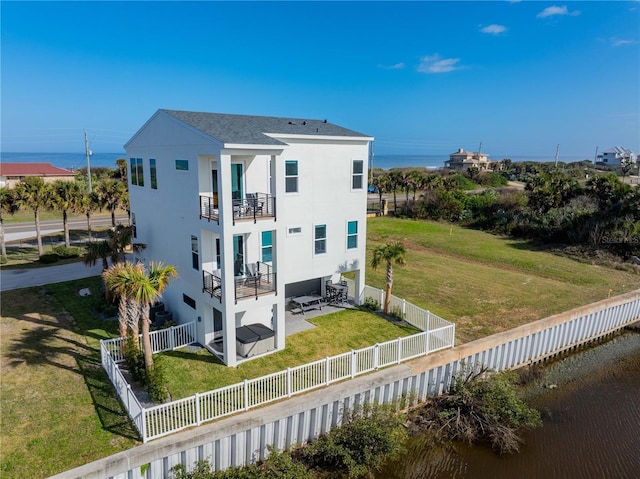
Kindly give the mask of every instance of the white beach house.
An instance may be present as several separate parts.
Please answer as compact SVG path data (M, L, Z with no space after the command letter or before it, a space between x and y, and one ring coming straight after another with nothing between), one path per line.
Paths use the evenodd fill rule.
M282 118L165 110L158 110L125 145L129 163L129 183L131 216L137 242L148 245L136 258L142 262L159 261L176 266L180 277L171 282L163 296L164 303L178 323L197 321L198 341L228 365L233 366L254 356L285 348L285 306L290 298L325 293L328 281L336 282L343 272L355 271L356 298L364 287L367 179L369 145L373 138L322 120Z

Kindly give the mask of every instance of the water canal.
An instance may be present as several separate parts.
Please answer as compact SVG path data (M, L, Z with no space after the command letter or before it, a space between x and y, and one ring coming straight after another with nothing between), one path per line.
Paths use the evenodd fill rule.
M527 433L520 454L500 456L483 446L469 447L460 443L446 447L434 447L428 437L418 436L410 439L406 453L375 476L379 479L445 479L512 479L640 479L640 332L627 332L597 346L578 352L545 365L542 378L529 388L530 403L540 410L543 416L543 427Z

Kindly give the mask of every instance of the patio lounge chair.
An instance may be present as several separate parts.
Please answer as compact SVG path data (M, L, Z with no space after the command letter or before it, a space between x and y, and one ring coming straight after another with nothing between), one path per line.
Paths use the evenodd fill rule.
M251 284L255 286L260 283L262 273L257 269L257 264L253 263L245 264L245 284Z
M263 213L263 208L264 202L258 199L257 193L247 193L246 195L248 207L250 212L259 213Z

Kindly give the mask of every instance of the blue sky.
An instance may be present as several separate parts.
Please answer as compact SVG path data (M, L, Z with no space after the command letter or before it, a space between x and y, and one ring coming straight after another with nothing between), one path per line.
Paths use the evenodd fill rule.
M407 2L1 2L1 150L9 152L82 152L85 129L95 152L122 152L124 144L158 108L306 118L321 118L375 137L375 154L445 155L459 148L484 151L493 157L520 156L553 158L558 143L561 157L593 158L596 146L603 150L618 144L640 152L640 5L639 1Z

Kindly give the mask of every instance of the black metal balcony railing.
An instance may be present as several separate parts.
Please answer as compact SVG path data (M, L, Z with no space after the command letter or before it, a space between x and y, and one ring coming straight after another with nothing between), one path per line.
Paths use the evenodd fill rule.
M265 193L247 193L246 199L233 199L233 224L238 220L253 219L254 223L260 218L276 218L276 207L275 197ZM200 195L200 217L219 222L219 205L217 196Z
M253 297L257 298L263 295L277 293L276 284L276 273L272 271L271 266L265 263L258 262L245 265L242 271L253 271L253 273L249 273L239 276L234 279L235 301L242 299ZM221 286L222 284L222 279L216 275L203 270L203 292L208 292L212 297L216 297L222 302Z

